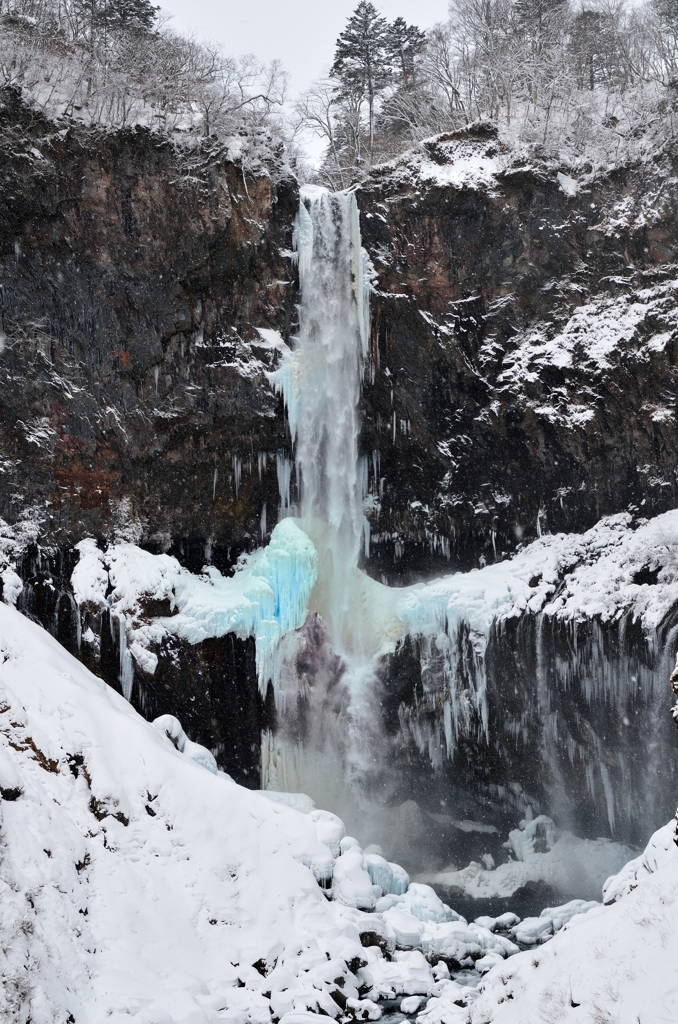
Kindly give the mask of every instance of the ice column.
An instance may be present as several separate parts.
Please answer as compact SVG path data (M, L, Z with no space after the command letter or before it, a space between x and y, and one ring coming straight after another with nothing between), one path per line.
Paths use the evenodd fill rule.
M295 224L294 243L298 255L301 296L299 332L293 352L270 378L277 390L283 393L296 452L297 477L300 488L302 525L315 542L322 564L319 577L332 582L332 600L323 607L323 615L339 649L347 649L342 641L351 630L350 617L352 574L357 568L364 528L363 499L360 486L358 451L360 389L369 336L369 303L357 204L353 193L333 194L319 188L304 188Z

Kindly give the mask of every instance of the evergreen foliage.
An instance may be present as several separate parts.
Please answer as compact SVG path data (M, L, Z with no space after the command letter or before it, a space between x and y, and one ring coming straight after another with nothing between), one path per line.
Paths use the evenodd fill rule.
M299 124L328 141L327 156L319 178L332 187L344 187L361 178L374 163L393 157L409 145L434 134L457 129L477 119L492 119L503 133L544 152L557 152L564 146L575 160L587 153L599 153L604 164L622 151L637 150L646 134L659 124L672 133L678 83L678 0L548 0L450 0L449 21L424 32L400 18L389 24L370 1L361 0L339 38L329 79L316 85L296 105Z

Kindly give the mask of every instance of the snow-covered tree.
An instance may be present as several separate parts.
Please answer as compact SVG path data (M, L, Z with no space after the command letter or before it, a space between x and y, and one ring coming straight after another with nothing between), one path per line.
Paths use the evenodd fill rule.
M367 103L369 150L370 158L374 148L374 126L375 104L378 95L389 82L390 72L391 43L386 19L381 16L369 0L361 0L337 41L330 75L338 80L340 97L349 101L351 105L361 105L363 101Z

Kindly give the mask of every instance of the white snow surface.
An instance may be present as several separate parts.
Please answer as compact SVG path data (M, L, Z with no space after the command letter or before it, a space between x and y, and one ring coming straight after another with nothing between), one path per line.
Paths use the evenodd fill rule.
M678 953L678 849L674 842L675 822L654 834L642 858L643 866L629 886L629 870L608 882L606 889L613 888L619 899L610 906L598 906L573 916L546 945L519 954L491 968L481 982L469 1007L456 1005L459 995L458 985L443 982L417 1018L417 1024L526 1024L530 1022L597 1022L601 1024L667 1024L678 1019L678 986L675 966Z
M427 885L412 883L406 893L381 896L364 867L367 857L335 816L304 803L303 811L242 788L190 758L179 723L169 717L151 725L40 628L6 605L0 605L0 922L1 1020L11 1022L98 1024L206 1024L226 1020L236 1024L312 1024L318 1013L375 1021L379 1016L378 998L416 995L430 1000L417 1019L426 1024L460 1021L523 1021L551 1006L569 1011L570 985L574 1002L625 1011L611 1020L635 1022L634 1012L651 1021L675 1020L678 996L673 967L677 953L678 854L671 825L654 834L644 854L606 882L607 907L575 901L514 925L511 937L534 944L558 932L548 944L524 955L502 930L513 921L482 919L470 924L443 905ZM316 880L352 857L377 904L372 914L327 900ZM440 956L485 974L479 993L450 979L439 964L434 973L426 960ZM377 946L362 947L360 933L381 935L393 959L384 959ZM331 995L340 976L347 1008L343 1013ZM529 838L517 844L526 860L544 855L529 852Z
M361 915L326 900L308 866L332 856L318 839L313 818L238 786L222 774L214 775L177 750L169 738L144 720L122 698L84 668L47 633L6 605L0 605L0 789L2 873L0 883L0 968L4 982L0 998L0 1020L60 1024L72 1014L77 1024L133 1021L137 1024L202 1024L218 1020L268 1024L272 1013L322 1008L336 1016L339 1008L328 994L331 980L348 972L345 961L363 955L356 922ZM262 959L273 971L266 978L251 965Z
M407 588L398 607L398 613L411 633L430 633L436 624L443 632L466 620L475 634L487 636L492 622L530 612L539 612L577 621L593 618L610 621L629 609L649 632L656 628L678 599L678 510L673 510L649 520L634 521L628 512L603 518L584 534L559 534L542 536L519 551L512 559ZM645 567L658 570L657 584L633 583L633 576Z

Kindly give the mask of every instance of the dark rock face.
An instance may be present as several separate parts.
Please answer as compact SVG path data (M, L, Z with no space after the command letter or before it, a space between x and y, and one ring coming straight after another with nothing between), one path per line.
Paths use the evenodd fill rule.
M678 242L674 156L668 152L643 165L583 177L579 187L567 177L562 188L555 170L513 163L486 129L442 138L423 147L424 177L420 163L405 161L377 172L358 191L364 241L379 277L372 305L375 375L365 388L364 451L378 451L383 497L371 524L376 550L368 569L395 582L447 568L439 539L449 541L452 564L464 568L495 559L541 531L584 531L603 515L634 506L651 516L675 506L677 458L675 420L677 315L672 267ZM460 185L446 184L448 162L472 158L477 163L503 160L490 180L478 170Z
M159 548L190 552L201 565L211 555L226 564L264 530L261 509L268 507L268 529L275 523L278 498L274 459L257 466L257 453L275 453L286 444L281 408L264 379L267 358L254 327L275 327L288 334L294 316L295 286L289 258L292 222L298 203L297 183L287 176L274 181L264 168L249 173L208 139L201 148L183 149L143 129L106 133L46 122L23 107L14 93L0 96L0 162L5 169L0 191L0 279L6 344L0 360L0 443L4 465L0 485L0 513L12 522L22 511L33 510L44 521L43 536L58 545L88 535L111 535L117 518L136 522L137 538Z
M630 616L603 625L594 619L576 623L528 613L492 626L483 665L474 656L469 635L459 637L457 673L458 703L464 707L464 691L487 690L487 728L477 711L452 723L451 744L445 734L442 706L449 695L440 666L428 651L422 659L421 640L408 638L384 665L385 691L384 724L402 772L401 786L404 793L418 793L426 811L439 812L442 801L451 818L481 818L509 829L528 805L578 835L593 837L609 835L630 844L641 844L659 822L672 815L678 774L678 754L667 708L667 680L675 658L676 613L674 609L651 639Z

